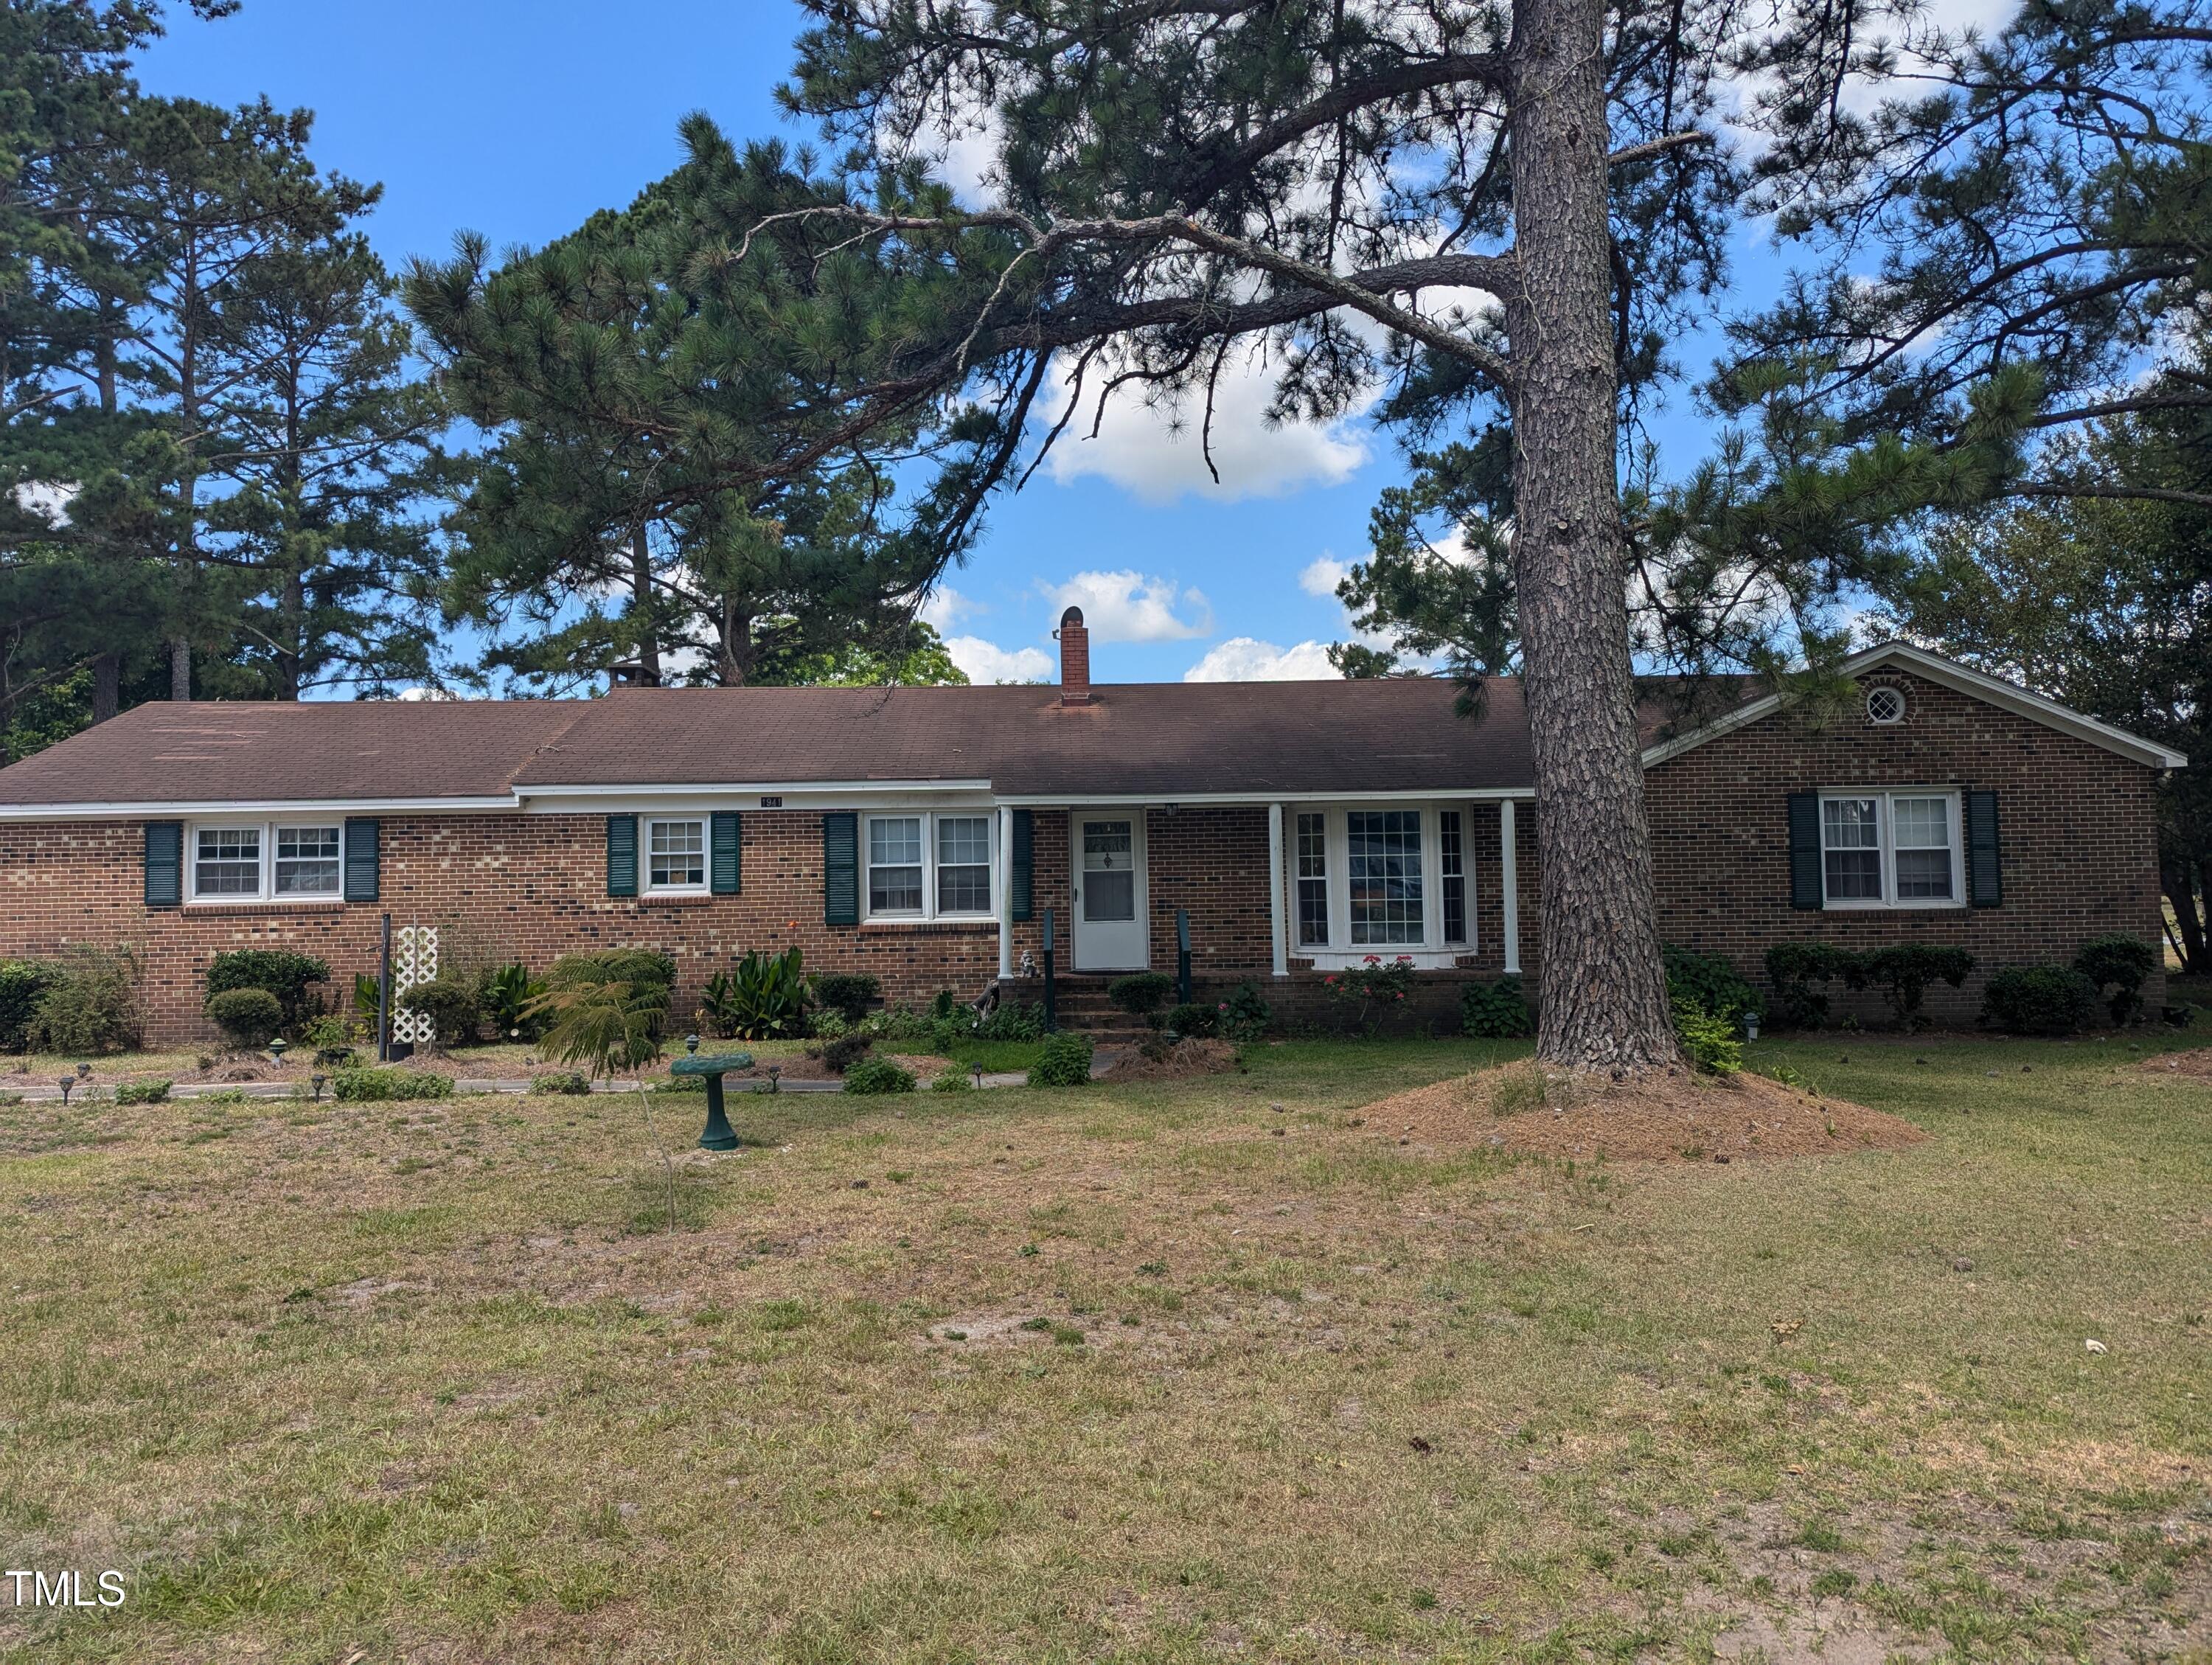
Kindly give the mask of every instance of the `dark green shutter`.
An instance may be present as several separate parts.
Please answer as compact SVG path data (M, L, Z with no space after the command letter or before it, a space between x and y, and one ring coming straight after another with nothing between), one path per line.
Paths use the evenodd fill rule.
M606 817L606 854L607 894L611 896L636 896L639 888L638 856L638 817L634 815L614 815Z
M182 823L169 821L147 823L144 826L144 902L148 908L179 906L182 901Z
M1820 910L1825 906L1819 797L1816 793L1791 793L1788 798L1791 906L1796 910Z
M858 818L856 812L829 812L823 817L825 923L833 926L852 926L859 924Z
M1028 921L1032 916L1033 890L1033 814L1029 809L1016 809L1012 813L1012 848L1011 854L1010 881L1012 919Z
M343 824L343 896L347 902L374 902L380 900L380 823L374 818L348 818Z
M710 891L716 895L736 895L741 893L741 818L738 812L715 812L711 818L710 842Z
M2002 902L2002 866L1996 794L1994 791L1969 791L1964 794L1968 896L1971 905L1978 908L1999 906Z

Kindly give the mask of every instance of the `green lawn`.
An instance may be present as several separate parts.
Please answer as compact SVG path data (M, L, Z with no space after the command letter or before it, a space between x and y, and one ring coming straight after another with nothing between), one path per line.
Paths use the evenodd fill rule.
M1507 1054L1477 1043L1297 1043L1254 1049L1249 1074L1170 1084L865 1100L796 1096L734 1103L745 1151L685 1160L674 1235L635 1099L469 1098L411 1105L0 1109L0 1553L8 1568L125 1570L131 1598L117 1613L0 1612L0 1659L31 1662L1017 1662L1805 1656L2166 1657L2212 1648L2212 1082L2142 1071L2129 1047L1834 1039L1751 1048L1753 1060L1917 1121L1926 1145L1786 1163L1571 1169L1465 1148L1403 1145L1360 1105ZM657 1098L661 1128L696 1137L697 1105Z

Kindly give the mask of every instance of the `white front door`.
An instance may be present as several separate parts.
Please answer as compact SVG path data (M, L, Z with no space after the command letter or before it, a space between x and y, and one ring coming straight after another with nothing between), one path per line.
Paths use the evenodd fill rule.
M1144 812L1139 809L1104 815L1072 813L1073 967L1079 970L1146 969L1149 965Z

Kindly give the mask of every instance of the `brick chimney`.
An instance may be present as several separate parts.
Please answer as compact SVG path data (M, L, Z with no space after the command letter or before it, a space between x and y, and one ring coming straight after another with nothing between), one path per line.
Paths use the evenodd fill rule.
M1079 608L1071 605L1066 609L1054 635L1060 646L1062 702L1063 706L1083 706L1091 702L1087 630Z

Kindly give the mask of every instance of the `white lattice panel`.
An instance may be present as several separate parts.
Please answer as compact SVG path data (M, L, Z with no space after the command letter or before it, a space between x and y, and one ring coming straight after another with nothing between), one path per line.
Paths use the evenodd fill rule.
M428 1014L404 1008L399 1001L409 990L434 980L438 973L439 956L438 928L431 926L405 926L394 933L392 1039L396 1042L428 1046L436 1040L434 1026Z

